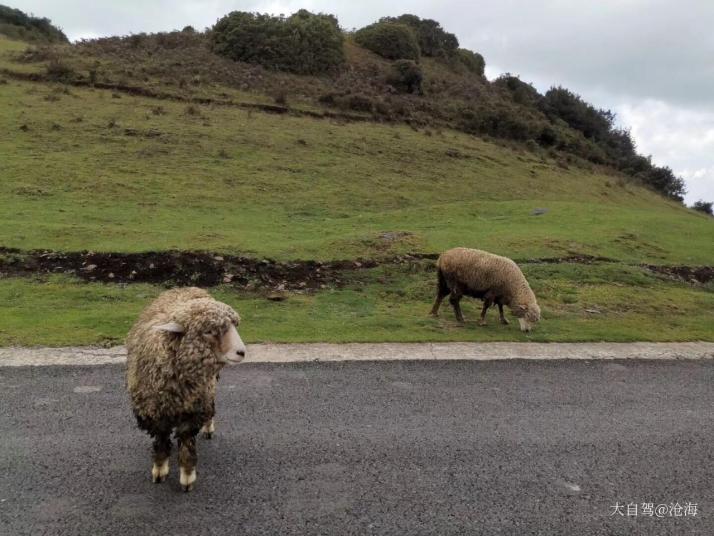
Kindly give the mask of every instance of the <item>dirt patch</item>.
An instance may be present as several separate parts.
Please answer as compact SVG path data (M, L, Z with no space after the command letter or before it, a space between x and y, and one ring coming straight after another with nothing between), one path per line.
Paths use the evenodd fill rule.
M611 263L618 262L617 260L605 257L597 256L593 256L585 254L574 254L565 256L535 259L517 260L518 263L538 263L549 264L572 263L582 264L605 263Z
M664 275L671 279L675 279L691 283L707 283L714 279L714 267L710 266L695 267L683 266L669 266L643 265L643 267L655 273Z
M74 276L86 281L124 283L139 282L166 285L194 285L206 287L227 284L249 290L262 290L280 298L282 291L308 291L342 286L347 272L374 268L381 265L403 265L436 260L439 255L435 253L413 253L375 259L361 259L330 261L299 260L287 262L205 252L165 251L161 252L127 253L28 251L0 247L0 276L26 276L42 274L62 274ZM646 269L673 279L696 284L707 283L714 278L714 267L706 267L640 265ZM521 264L546 263L568 263L591 264L599 262L618 262L612 259L583 255L574 255L565 257L517 260Z
M377 261L367 260L333 261L329 262L307 261L280 262L273 260L214 254L207 252L182 252L176 251L137 253L113 253L36 251L26 252L0 248L0 275L14 276L55 273L72 275L87 281L127 283L132 282L177 285L195 285L208 287L223 284L230 284L248 289L287 290L308 290L341 285L344 271L377 266Z

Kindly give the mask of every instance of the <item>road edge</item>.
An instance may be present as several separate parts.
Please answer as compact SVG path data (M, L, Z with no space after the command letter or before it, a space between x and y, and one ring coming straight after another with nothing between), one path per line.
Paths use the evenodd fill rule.
M602 342L598 343L515 343L507 342L465 343L452 342L448 343L347 343L343 344L321 343L283 344L264 343L248 345L248 356L243 363L284 363L362 361L398 361L402 360L435 361L465 360L474 361L485 361L519 359L532 360L603 360L626 359L649 360L703 360L714 359L714 342L653 343L649 342L621 343ZM41 366L75 366L121 364L126 361L126 350L122 345L110 348L90 347L66 347L60 348L38 347L30 348L8 347L0 348L0 367Z

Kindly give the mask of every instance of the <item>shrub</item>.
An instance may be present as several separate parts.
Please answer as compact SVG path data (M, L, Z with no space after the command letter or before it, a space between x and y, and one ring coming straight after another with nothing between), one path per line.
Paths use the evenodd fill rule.
M545 147L549 147L554 146L558 139L557 132L550 126L546 124L541 131L537 139L538 144Z
M471 51L467 49L460 48L455 52L455 57L459 63L465 67L470 72L484 77L485 65L485 61L482 55Z
M415 35L412 29L406 25L385 21L381 21L358 30L355 34L355 41L363 47L387 59L406 59L418 61L420 57L420 49Z
M432 57L437 56L450 56L458 50L459 42L455 35L447 32L442 28L439 22L431 19L422 19L416 15L408 14L404 14L395 18L386 18L382 20L406 25L410 27L415 33L421 54Z
M651 169L639 176L643 181L654 189L668 197L681 202L686 191L685 185L683 179L677 177L669 167L652 166Z
M391 73L386 81L400 92L423 94L422 84L423 78L423 74L421 68L413 60L402 59L394 62L391 67Z
M509 93L514 102L519 104L537 107L540 103L543 97L538 92L532 85L522 81L516 76L506 73L496 79L493 83L494 86Z
M26 41L56 43L67 43L69 42L65 34L57 27L51 24L50 20L46 18L39 18L28 15L18 9L14 9L0 4L0 34L4 34L11 38L18 38Z
M214 26L210 34L212 48L214 52L237 61L259 64L267 68L301 74L317 74L332 70L344 62L343 35L334 16L321 14L313 14L305 10L301 10L289 17L235 11L220 19Z
M464 131L475 134L485 134L496 137L522 141L534 138L540 133L538 124L529 120L518 110L507 106L497 105L475 109L467 109L462 112L459 127Z
M363 112L367 112L372 113L374 109L374 104L372 100L368 97L360 94L351 95L347 98L346 103L347 108L354 111Z
M46 68L46 71L48 78L54 81L68 82L74 77L75 71L68 65L63 62L57 57L53 57L49 62Z
M597 109L581 99L581 97L562 87L553 87L546 93L541 107L548 116L563 119L569 126L582 132L585 137L600 141L607 138L614 121L614 114L609 111Z
M714 215L713 208L714 203L710 202L706 202L701 199L693 204L691 208L697 211L702 212L711 216Z

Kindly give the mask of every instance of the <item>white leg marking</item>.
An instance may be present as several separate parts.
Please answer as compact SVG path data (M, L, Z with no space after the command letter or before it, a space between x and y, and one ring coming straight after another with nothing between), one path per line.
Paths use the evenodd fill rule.
M152 478L153 482L158 483L163 481L169 472L169 459L167 458L160 466L154 463L152 467Z
M201 433L207 438L210 438L215 431L215 427L214 420L213 418L207 423L205 423L201 429Z
M195 468L189 473L185 471L185 470L182 466L180 469L180 482L182 486L185 491L189 491L191 490L196 479L196 472Z

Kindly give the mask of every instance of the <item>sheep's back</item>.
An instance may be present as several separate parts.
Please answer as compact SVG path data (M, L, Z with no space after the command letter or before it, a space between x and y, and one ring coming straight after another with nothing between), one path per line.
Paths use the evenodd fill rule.
M455 248L442 253L437 262L437 266L448 281L461 284L467 286L470 291L482 293L490 290L499 295L509 296L519 287L527 283L519 267L511 259L480 250L465 248Z

